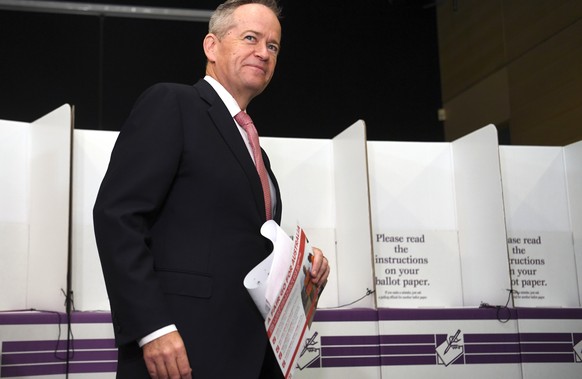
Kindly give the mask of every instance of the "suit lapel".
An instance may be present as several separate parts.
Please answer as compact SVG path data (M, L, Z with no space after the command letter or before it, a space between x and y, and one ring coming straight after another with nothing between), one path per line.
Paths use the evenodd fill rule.
M194 87L197 89L203 99L209 104L208 113L211 119L231 151L236 158L248 179L252 190L254 200L258 211L262 218L265 219L264 201L261 183L258 173L246 146L242 138L234 120L231 116L226 107L209 83L204 80L200 80ZM272 174L269 168L269 174Z
M271 180L275 188L276 194L276 198L275 209L273 214L273 218L279 225L281 221L282 205L279 186L274 174L271 169L270 162L266 153L263 149L262 154L266 169Z

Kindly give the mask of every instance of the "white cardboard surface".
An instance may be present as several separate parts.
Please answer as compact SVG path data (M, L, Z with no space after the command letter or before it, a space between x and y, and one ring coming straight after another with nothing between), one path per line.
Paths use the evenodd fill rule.
M503 201L497 132L495 126L489 125L451 143L454 163L456 203L463 284L464 306L478 306L483 302L496 305L506 305L510 284Z
M72 124L70 105L64 105L32 123L17 123L4 121L0 122L0 171L3 185L0 189L0 204L2 208L0 219L1 276L0 281L4 289L11 288L0 300L0 310L35 309L53 311L64 311L68 256L71 137Z
M26 305L29 217L29 159L28 155L29 133L29 123L24 123L0 120L0 277L0 288L4 289L0 298L0 310L25 309Z
M515 239L508 244L511 267L513 289L519 292L515 297L515 305L532 307L539 306L559 306L576 307L580 306L572 232L570 224L570 207L568 198L567 177L564 156L564 149L560 147L522 146L500 146L500 153L503 182L503 191L508 237ZM516 260L525 262L525 264L515 264ZM525 242L524 237L530 239Z

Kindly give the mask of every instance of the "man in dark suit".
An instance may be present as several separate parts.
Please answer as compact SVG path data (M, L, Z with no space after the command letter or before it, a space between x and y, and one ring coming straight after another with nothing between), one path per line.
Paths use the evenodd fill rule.
M268 190L263 190L247 134L233 118L239 111L245 111L250 101L265 89L273 75L280 46L281 32L278 7L274 0L229 0L217 8L211 19L203 45L207 60L206 77L193 86L166 83L153 86L141 95L119 135L94 208L95 233L110 302L115 335L118 348L118 378L276 378L282 376L269 344L260 314L243 285L244 275L270 253L271 245L260 233L260 228L267 218L268 208L278 223L282 217L280 192L264 150L262 155L268 174ZM329 265L320 250L314 248L313 280L316 285L324 284L329 274ZM272 195L265 203L264 192Z

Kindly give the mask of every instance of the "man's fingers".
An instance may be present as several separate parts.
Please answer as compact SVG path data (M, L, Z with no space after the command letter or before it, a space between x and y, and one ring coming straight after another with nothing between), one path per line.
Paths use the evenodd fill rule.
M321 285L326 282L330 272L330 269L328 261L325 257L320 249L313 247L312 249L314 257L312 264L312 281L314 284Z
M143 346L143 355L148 372L153 379L177 378L186 379L191 379L191 370L183 342L178 332L173 332L156 339Z
M192 377L192 370L191 368L186 354L182 354L177 358L176 362L178 371L180 375L180 378L185 379L191 379Z

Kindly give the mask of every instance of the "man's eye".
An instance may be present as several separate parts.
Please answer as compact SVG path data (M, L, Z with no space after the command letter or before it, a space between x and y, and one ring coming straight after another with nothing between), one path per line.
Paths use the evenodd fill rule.
M277 45L271 44L269 46L268 44L268 49L275 53L278 53L279 51L279 47Z
M247 40L252 41L256 41L256 37L251 35L248 35L244 37Z

